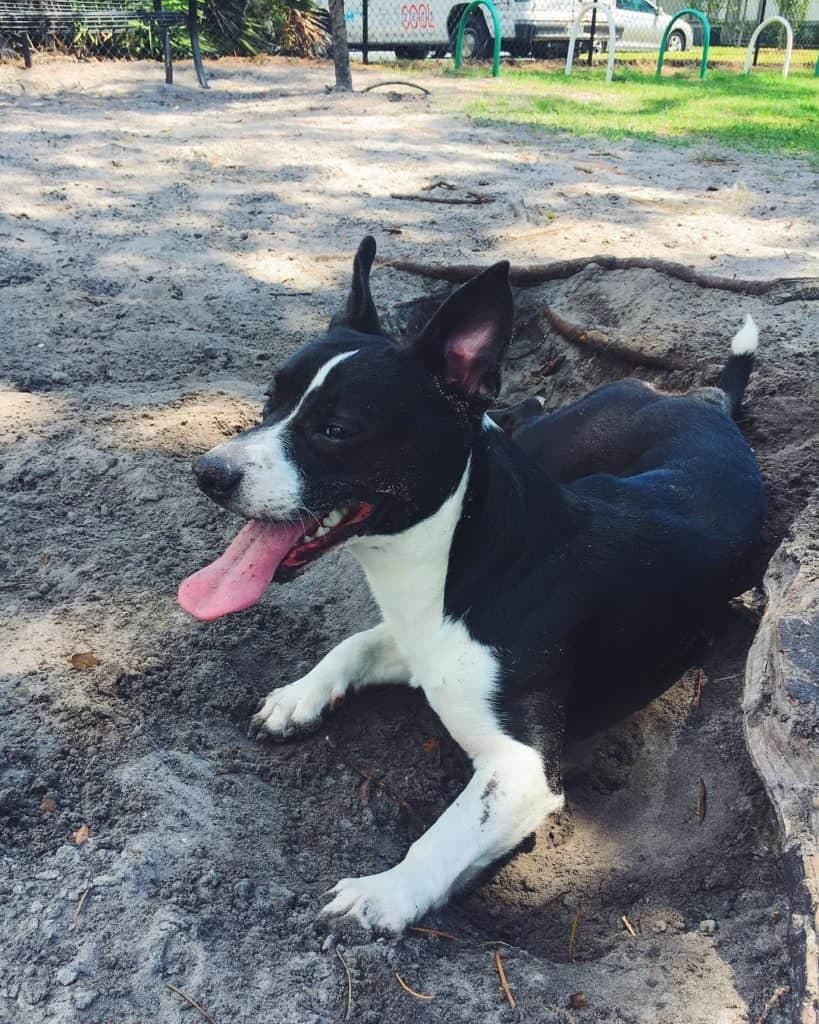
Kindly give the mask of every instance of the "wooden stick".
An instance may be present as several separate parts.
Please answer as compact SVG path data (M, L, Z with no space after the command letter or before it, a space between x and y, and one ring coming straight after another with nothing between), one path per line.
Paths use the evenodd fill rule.
M574 963L577 933L581 917L580 911L577 911L572 922L569 935L568 950L569 961Z
M431 91L416 83L403 80L389 80L372 84L360 90L363 93L382 87L395 86L402 86L414 88L422 92L427 95L431 95Z
M541 264L521 265L510 269L511 284L521 287L533 287L547 282L570 278L593 264L606 271L614 270L649 269L703 288L715 289L756 296L768 295L776 304L798 300L819 300L819 278L794 278L746 279L707 274L687 265L652 257L621 257L600 254L592 256ZM469 264L439 265L400 259L378 264L410 274L453 283L462 283L479 274L485 267Z
M402 989L415 998L422 1000L432 1000L434 995L420 993L412 989L401 977L397 972L393 972Z
M345 1012L343 1020L348 1020L352 1007L352 978L350 969L342 954L338 944L335 948L336 954L342 965L346 974L347 982L347 995Z
M516 1001L511 991L502 962L499 949L496 949L494 958L496 967L500 980L501 986L509 1004L512 1009L516 1009Z
M466 198L408 194L398 193L391 193L390 198L401 200L438 204L455 205L485 205L495 202L494 197L484 194L469 192Z
M77 920L82 911L87 898L90 891L90 887L85 889L80 898L75 909L73 916L74 921Z
M624 927L627 931L632 937L637 937L638 933L625 914L621 916L621 921Z
M778 986L767 1001L761 1013L756 1020L756 1024L764 1024L771 1010L778 1005L782 998L790 992L789 986Z
M413 926L409 930L435 938L443 938L454 941L458 941L456 936L446 932L435 929L418 926Z
M556 332L568 341L580 347L589 348L599 354L616 358L631 365L641 365L666 370L680 370L696 368L694 363L672 355L653 355L612 340L606 335L594 329L586 330L564 319L547 306L543 308L543 312Z
M166 982L166 987L182 998L186 1002L191 1006L196 1009L209 1024L216 1024L212 1017L208 1014L206 1010L180 989L171 984Z

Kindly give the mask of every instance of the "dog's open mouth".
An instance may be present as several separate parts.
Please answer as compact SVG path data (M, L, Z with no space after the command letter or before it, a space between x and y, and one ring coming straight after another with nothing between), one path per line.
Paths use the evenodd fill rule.
M312 518L307 525L303 523L296 525L253 520L245 525L221 557L184 580L178 590L178 602L186 612L203 621L212 621L226 614L243 610L255 604L280 570L282 579L289 578L326 551L354 535L375 510L373 505L364 502L335 509L320 519Z

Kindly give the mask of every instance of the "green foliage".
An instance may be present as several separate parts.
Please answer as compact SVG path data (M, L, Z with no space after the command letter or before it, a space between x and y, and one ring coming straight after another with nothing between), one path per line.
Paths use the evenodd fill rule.
M282 53L313 56L326 50L328 41L313 0L200 0L199 11L201 22L200 46L206 56L233 54L251 56L263 53ZM84 57L142 59L162 59L162 35L152 26L135 20L126 32L91 30L79 23L73 32L57 34L56 43ZM192 56L190 39L185 28L177 26L170 33L173 57L186 58ZM188 0L163 0L164 10L188 12Z
M758 71L748 77L731 72L710 71L706 82L687 77L656 78L622 67L611 85L605 84L603 69L581 74L577 68L569 78L561 72L504 71L504 91L488 91L469 103L466 112L482 121L523 123L579 135L663 141L674 145L715 143L721 146L806 157L819 163L819 136L814 127L819 120L819 98L814 79L809 73L792 73L786 81L777 73Z

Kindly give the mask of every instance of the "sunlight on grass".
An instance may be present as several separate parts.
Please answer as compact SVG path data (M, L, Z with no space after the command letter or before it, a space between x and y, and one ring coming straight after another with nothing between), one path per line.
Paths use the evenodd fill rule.
M803 156L819 162L819 79L804 75L784 79L772 72L758 72L748 77L726 72L712 71L705 82L677 75L658 79L622 67L610 86L605 83L603 69L576 69L570 78L558 71L512 69L503 73L504 89L489 90L466 103L465 113L486 122L520 123L587 136L602 136L613 139L634 138L680 144L711 142L730 147Z

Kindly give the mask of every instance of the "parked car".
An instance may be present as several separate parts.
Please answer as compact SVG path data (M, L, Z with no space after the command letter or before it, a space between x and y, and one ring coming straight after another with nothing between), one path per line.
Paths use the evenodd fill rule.
M617 30L622 29L622 34L618 31L617 49L625 50L655 50L659 48L664 33L672 18L666 14L651 0L616 0L615 23ZM669 37L667 47L668 51L681 51L691 48L693 44L693 30L689 23L681 19L676 22Z

